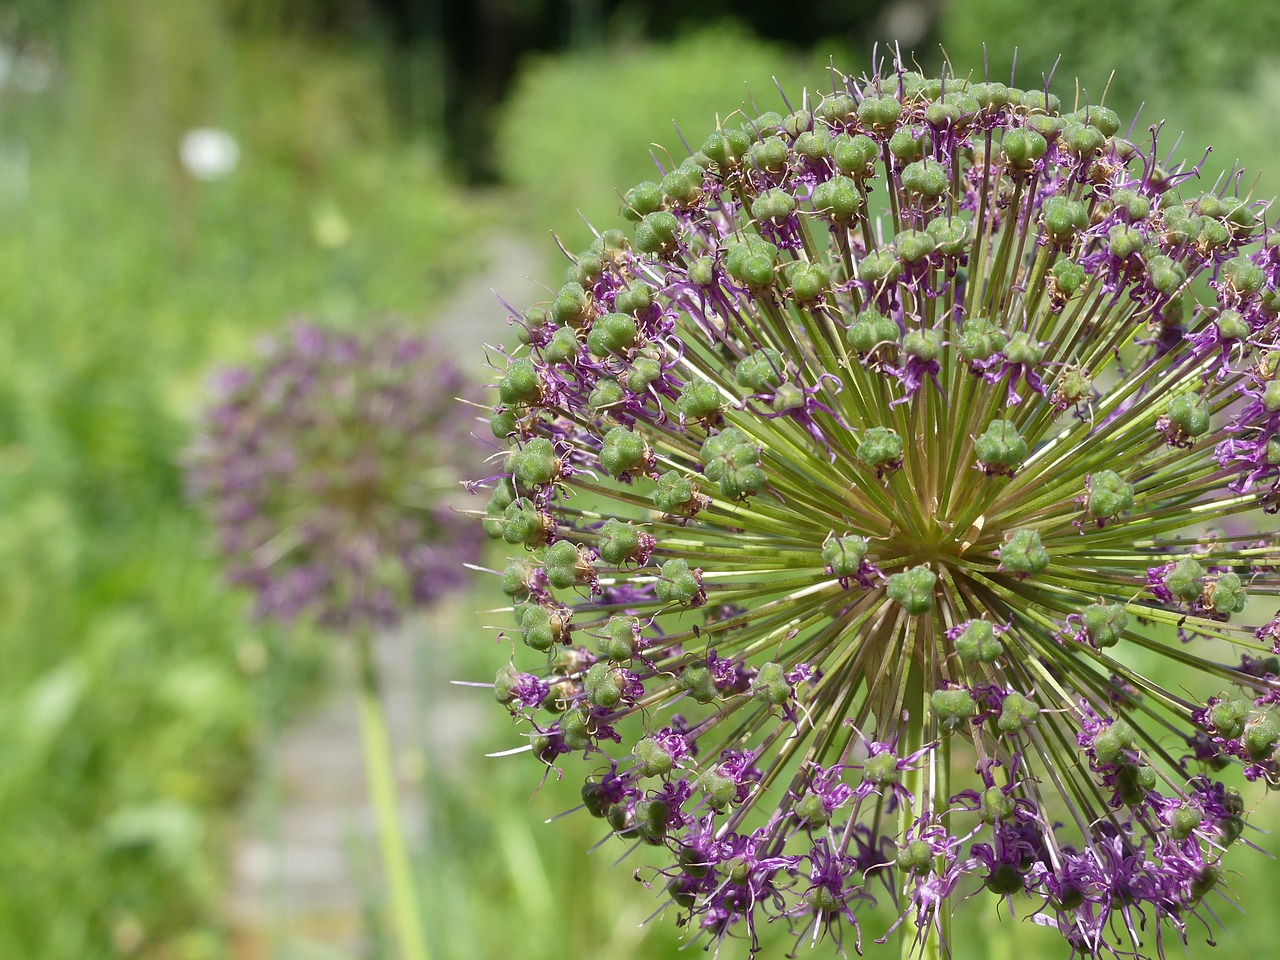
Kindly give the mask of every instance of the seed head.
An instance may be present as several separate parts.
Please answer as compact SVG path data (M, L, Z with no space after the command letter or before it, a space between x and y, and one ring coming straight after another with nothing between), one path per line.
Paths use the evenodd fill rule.
M475 470L469 442L457 427L456 398L466 385L428 341L404 332L384 330L363 338L300 322L282 340L269 342L255 365L224 371L217 379L218 395L205 414L200 435L187 455L187 480L193 495L213 521L229 578L256 591L260 615L288 621L305 614L333 626L392 622L413 606L426 604L466 583L459 559L475 559L483 536L453 502L463 474ZM536 367L519 365L502 393L531 400L538 397ZM509 568L503 585L520 594L520 574ZM523 517L516 500L508 530ZM526 539L537 540L532 529L521 529ZM536 508L527 526L537 525Z
M1235 174L1209 186L1161 153L1158 126L1133 135L1107 107L955 76L928 79L895 65L778 112L721 123L690 156L625 194L621 214L634 228L602 232L549 305L518 318L525 343L500 373L495 414L514 453L495 489L486 522L551 583L515 604L521 655L572 709L563 717L501 690L544 764L585 760L587 808L622 838L666 847L672 856L654 884L708 938L754 934L762 919L784 918L803 936L858 934L859 909L878 897L895 902L915 946L938 939L953 906L980 893L1031 900L1025 910L1085 955L1127 954L1180 935L1224 874L1221 862L1244 828L1235 779L1277 781L1280 625L1267 603L1280 589L1274 540L1248 534L1257 510L1280 511L1280 387L1277 382L1280 240ZM509 535L515 503L528 523Z

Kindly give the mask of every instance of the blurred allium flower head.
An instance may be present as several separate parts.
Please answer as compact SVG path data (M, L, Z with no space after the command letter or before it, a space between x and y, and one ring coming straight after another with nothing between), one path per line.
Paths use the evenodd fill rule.
M457 397L467 386L427 338L386 328L360 337L300 321L280 340L267 343L256 365L223 371L214 385L218 395L207 411L197 440L187 455L187 480L192 493L211 516L230 579L257 591L259 614L286 621L305 615L338 628L393 623L412 606L427 604L465 582L461 561L475 559L483 537L454 501L459 479L475 469L473 446L459 422Z
M860 950L859 913L871 902L889 903L910 947L936 950L956 903L980 895L1058 931L1079 955L1160 953L1201 915L1244 828L1241 780L1280 780L1276 540L1247 532L1280 506L1280 380L1276 379L1280 242L1239 172L1202 184L1198 168L1172 164L1158 128L1126 130L1110 108L992 82L927 78L891 64L867 79L838 78L831 93L721 124L687 159L663 161L661 179L628 190L621 212L631 227L608 230L576 258L554 300L518 316L523 341L500 372L492 431L510 444L500 475L490 478L485 527L514 547L501 581L513 600L517 662L500 669L494 688L544 765L581 761L583 806L624 840L667 848L671 860L649 882L710 943L741 934L756 952L761 921L783 918L803 941L827 936Z

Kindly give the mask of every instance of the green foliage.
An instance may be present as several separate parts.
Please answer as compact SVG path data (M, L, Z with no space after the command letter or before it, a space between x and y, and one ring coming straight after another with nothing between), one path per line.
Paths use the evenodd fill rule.
M227 31L213 5L112 1L76 6L57 83L42 95L6 91L6 132L0 148L0 644L0 934L0 956L82 960L128 953L184 959L226 955L218 931L226 841L221 818L252 776L251 746L263 717L253 678L262 669L294 705L315 683L326 654L302 632L283 647L247 625L244 598L228 592L208 554L208 536L184 501L179 462L208 368L247 355L253 340L298 312L353 323L393 311L418 315L465 266L466 240L481 219L457 202L428 155L395 142L381 110L380 74L371 58L309 49L279 38L240 39ZM181 132L210 122L227 128L241 143L241 166L223 182L195 182L176 163ZM5 177L17 140L30 159L25 178Z
M675 126L695 149L711 132L708 119L718 115L725 127L739 127L765 110L785 111L773 79L790 95L806 85L818 89L831 87L827 70L785 54L780 48L750 37L732 22L722 22L663 45L634 41L564 55L532 58L525 65L495 124L503 179L525 191L532 208L529 220L542 232L551 227L572 250L585 245L592 236L577 214L602 227L614 223L626 192L643 182L663 179L654 161L670 172L689 156Z

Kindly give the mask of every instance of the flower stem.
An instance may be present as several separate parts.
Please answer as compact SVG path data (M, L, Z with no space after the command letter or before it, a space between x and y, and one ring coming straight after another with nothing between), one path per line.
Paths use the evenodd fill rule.
M357 636L359 707L367 780L374 811L391 904L391 911L402 960L428 960L429 956L412 866L409 858L397 792L389 731L380 697L376 668L372 653L372 638L368 629L361 629Z

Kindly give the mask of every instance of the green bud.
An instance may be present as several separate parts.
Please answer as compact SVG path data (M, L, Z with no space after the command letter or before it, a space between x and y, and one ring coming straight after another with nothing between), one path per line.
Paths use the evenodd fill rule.
M1022 104L1032 111L1045 114L1059 114L1061 107L1061 102L1058 96L1043 91L1033 90L1023 91Z
M931 199L937 198L947 193L948 179L946 167L934 160L926 159L907 164L901 174L901 185L907 192Z
M663 201L663 190L658 184L649 181L645 181L628 190L625 194L620 212L625 218L634 222L639 222L644 217L661 209Z
M821 161L828 157L832 136L824 126L811 131L804 131L797 136L793 144L793 152L813 162Z
M701 147L701 152L724 171L736 167L751 145L751 137L743 130L718 130L710 135Z
M543 396L543 387L540 375L532 360L524 358L513 360L509 363L505 374L500 380L498 386L499 398L502 404L509 406L518 404L537 402Z
M847 342L855 351L864 356L885 345L898 346L901 333L897 323L890 318L872 310L857 314L846 335Z
M511 558L507 563L501 576L501 589L505 595L523 599L529 593L530 578L534 570L533 566L521 558Z
M1135 228L1125 224L1117 224L1109 230L1108 251L1112 256L1122 259L1127 258L1141 251L1145 243L1144 236Z
M1045 200L1042 209L1042 217L1046 233L1053 242L1059 245L1064 245L1070 242L1077 234L1089 225L1087 206L1082 202L1055 196Z
M1016 802L1013 797L1005 793L1001 788L993 786L985 789L980 796L979 818L983 822L989 824L1006 821L1012 817L1016 808Z
M494 437L498 439L505 439L519 430L519 418L514 410L502 406L490 418L490 428Z
M637 321L633 317L620 313L609 313L598 318L592 326L587 337L587 346L591 355L598 357L616 356L624 353L636 344L638 333Z
M1039 707L1035 702L1016 692L1010 692L1005 698L1002 704L1001 713L996 722L997 729L1003 733L1020 733L1033 723L1039 711Z
M927 232L933 236L937 251L947 257L957 257L969 252L969 225L968 221L955 217L939 216L927 224Z
M1202 899L1221 881L1222 873L1219 867L1210 864L1203 867L1189 885L1189 892L1193 904Z
M925 259L934 253L937 247L937 243L933 235L926 231L904 230L897 234L894 239L894 247L900 260L905 263L916 263Z
M1218 735L1227 739L1237 739L1244 731L1245 725L1253 706L1252 701L1241 698L1219 703L1209 710L1209 716L1213 729Z
M551 316L558 325L582 326L590 316L592 311L592 300L581 283L570 282L563 285L558 292L551 308Z
M704 287L710 287L715 281L715 266L714 259L709 256L703 256L694 260L688 267L688 277L691 283Z
M569 326L561 326L556 329L547 343L542 349L542 359L549 364L560 364L567 363L577 358L580 345L577 335L573 327Z
M1003 350L1008 341L1007 335L993 322L983 316L976 316L964 321L957 344L957 348L961 356L970 363L974 363L986 360Z
M803 389L794 383L783 383L777 388L770 406L775 414L784 414L791 411L804 408L806 399Z
M704 464L704 473L708 478L719 483L721 492L727 499L737 500L758 492L765 485L766 477L760 466L760 447L736 427L726 427L721 432L706 439L701 447L701 458Z
M711 382L702 380L690 380L682 388L677 403L677 408L684 417L694 420L713 420L717 418L722 406L719 390Z
M983 112L992 112L1007 106L1010 102L1010 91L1006 85L996 82L978 82L971 87L969 93L978 103Z
M1121 188L1112 192L1110 199L1115 208L1124 210L1128 215L1130 222L1144 219L1150 214L1151 200L1129 188Z
M796 202L790 193L779 188L772 188L759 195L751 204L751 216L758 221L769 221L775 223L780 223L786 220L796 209Z
M737 800L737 786L732 779L728 778L714 770L704 771L699 777L698 784L705 797L707 804L715 811L722 811Z
M1086 606L1081 613L1081 621L1086 633L1098 648L1108 648L1116 645L1121 639L1128 625L1129 617L1124 604L1120 603L1105 604L1100 602Z
M767 662L761 666L751 683L753 700L770 707L777 707L786 704L790 698L791 688L786 678L782 664L775 662Z
M786 143L779 136L769 136L762 141L751 145L748 150L745 157L746 165L755 169L773 172L780 172L786 169L788 156Z
M606 625L604 636L599 639L597 648L601 656L610 661L623 662L630 660L635 654L639 632L639 619L634 617L612 616Z
M856 458L868 467L879 469L900 462L903 454L903 441L899 434L891 428L881 427L872 427L864 433L855 453Z
M851 534L840 537L829 537L822 546L821 555L824 565L831 570L832 575L842 580L857 577L868 550L868 542L866 538Z
M1018 129L1012 129L1005 133L1002 144L1002 150L1010 166L1017 172L1025 172L1031 170L1035 163L1046 155L1048 144L1044 137L1033 131Z
M593 412L598 414L610 407L620 403L625 399L625 394L621 385L614 378L605 377L598 380L588 398L588 404Z
M649 308L653 301L653 287L641 280L635 280L616 294L614 308L618 313L634 315Z
M1090 517L1100 520L1114 518L1133 507L1135 502L1133 485L1123 480L1117 472L1110 470L1102 470L1088 476L1086 488L1086 511Z
M823 827L831 820L831 814L827 809L821 796L812 792L808 792L794 804L793 811L799 821L805 822L812 827Z
M930 845L925 840L914 840L909 842L899 850L896 859L897 866L902 871L918 875L926 875L932 872L934 867L934 856Z
M781 129L793 139L810 130L813 124L813 115L809 110L801 109L789 114L781 121Z
M857 106L857 115L860 122L880 130L890 129L896 125L903 111L902 103L895 96L885 95L873 95L864 98Z
M921 615L931 610L933 606L932 592L938 578L927 566L919 565L908 570L893 574L887 578L886 593L889 598L899 604L911 615Z
M859 180L867 178L873 173L875 162L880 154L880 149L873 139L863 134L854 135L842 134L832 138L828 148L830 155L840 172Z
M1015 424L1007 420L994 420L983 434L975 440L975 449L979 462L992 473L1011 473L1026 460L1029 446L1019 433Z
M834 221L840 223L847 223L857 215L863 204L862 194L853 180L843 175L838 175L820 183L815 187L811 198L814 210L827 216Z
M1156 772L1148 765L1136 763L1123 763L1116 774L1116 787L1121 801L1128 806L1134 806L1143 802L1150 791L1157 786Z
M1087 273L1081 265L1069 260L1058 260L1051 269L1051 273L1058 291L1065 299L1075 295L1084 284L1087 278Z
M1021 576L1038 574L1049 566L1050 556L1042 544L1039 531L1029 529L1015 531L1010 539L999 549L1000 566L1006 571Z
M823 98L816 110L816 115L829 123L843 123L853 116L858 110L858 106L849 94L833 94Z
M1066 150L1077 157L1090 157L1098 153L1104 145L1106 138L1098 128L1077 122L1068 121L1061 131L1059 140Z
M606 433L599 456L602 469L611 476L617 477L625 473L630 473L644 466L650 460L651 452L642 435L622 426L615 426Z
M1228 260L1222 265L1221 278L1229 288L1246 295L1257 293L1265 284L1265 274L1263 269L1253 262L1246 256L1241 255Z
M615 518L607 518L600 531L600 538L598 548L601 559L610 564L617 566L632 561L636 561L645 554L642 548L642 533L633 523L619 520Z
M625 685L625 679L615 667L605 662L597 662L590 667L583 679L583 689L592 704L603 709L612 709L621 701Z
M1177 599L1190 602L1200 598L1204 585L1204 569L1199 562L1191 558L1184 558L1176 563L1162 578L1163 586Z
M1210 425L1210 408L1207 400L1199 394L1180 394L1172 399L1167 408L1166 414L1178 438L1184 440L1200 436L1208 432Z
M512 470L517 480L527 486L545 486L560 477L560 460L550 439L539 437L530 440L511 456Z
M886 752L867 758L863 764L863 781L881 785L897 783L899 779L899 773L898 766L899 758L890 752Z
M703 170L692 164L683 164L665 175L661 183L662 192L669 201L677 205L686 206L696 203L702 196Z
M633 754L637 761L637 767L642 777L664 777L674 769L674 761L671 755L657 741L650 737L645 737L638 741L634 749Z
M797 261L787 266L786 271L787 282L791 285L793 298L802 303L807 303L815 300L826 293L829 287L830 275L826 267L819 263L812 263L805 261Z
M544 561L544 565L549 584L555 589L568 589L589 580L593 571L590 563L577 545L565 540L559 540L549 548Z
M666 516L692 516L701 506L700 497L691 480L676 470L669 470L659 476L653 498L654 506Z
M724 261L726 271L734 278L752 288L761 288L769 286L773 281L778 258L778 247L758 236L748 235L744 240L731 244L728 248Z
M956 636L954 643L957 655L965 662L993 663L1003 652L1003 643L996 634L993 624L985 620L977 619L968 622L964 630Z
M569 635L569 625L570 613L562 608L526 604L519 626L522 639L527 646L539 652L547 652L558 643L565 642Z
M690 569L688 562L680 557L666 561L661 567L659 578L655 585L655 591L659 599L666 603L672 603L687 607L700 605L706 600L702 587L702 571L698 568Z
M504 517L506 509L517 499L515 490L509 478L503 478L494 489L487 503L484 524L486 535L492 539L502 538L504 529Z
M925 135L915 135L907 128L902 128L895 131L889 139L888 147L890 154L904 164L911 163L921 160L925 154L926 139Z
M1150 257L1147 261L1147 271L1152 287L1158 292L1167 296L1175 294L1187 280L1185 269L1178 263L1163 254Z
M782 355L776 350L766 347L747 355L735 366L735 378L738 384L754 393L767 393L779 386L785 377Z
M687 692L697 701L704 704L713 702L718 697L718 692L715 686L713 674L704 660L694 660L685 665L681 672L678 682L679 688Z
M1206 603L1216 614L1227 616L1242 611L1246 605L1247 597L1240 576L1234 573L1228 572L1220 575L1214 580L1207 583L1204 592Z
M674 252L677 246L680 233L679 220L672 214L664 210L645 215L635 228L634 241L635 248L642 253L664 255Z
M1174 809L1171 816L1170 833L1175 840L1185 840L1203 823L1203 817L1200 811L1187 805L1183 805Z
M892 251L885 249L881 249L870 252L857 263L858 278L869 283L887 282L891 283L897 279L901 272L901 264Z
M1035 366L1042 361L1044 354L1044 348L1027 333L1019 330L1010 336L1004 348L1005 357L1011 363Z
M662 377L663 370L661 362L652 356L640 355L633 360L627 372L626 377L627 388L634 394L642 394L648 391L650 386Z
M930 711L944 731L950 732L962 726L977 714L977 706L971 693L966 687L935 690L930 697Z
M1125 721L1117 719L1112 722L1109 727L1095 734L1093 742L1094 753L1099 763L1105 765L1117 763L1127 751L1133 750L1134 738L1132 729Z
M590 713L586 706L578 706L570 709L563 714L559 722L560 733L564 743L572 752L584 752L591 747L593 740Z

